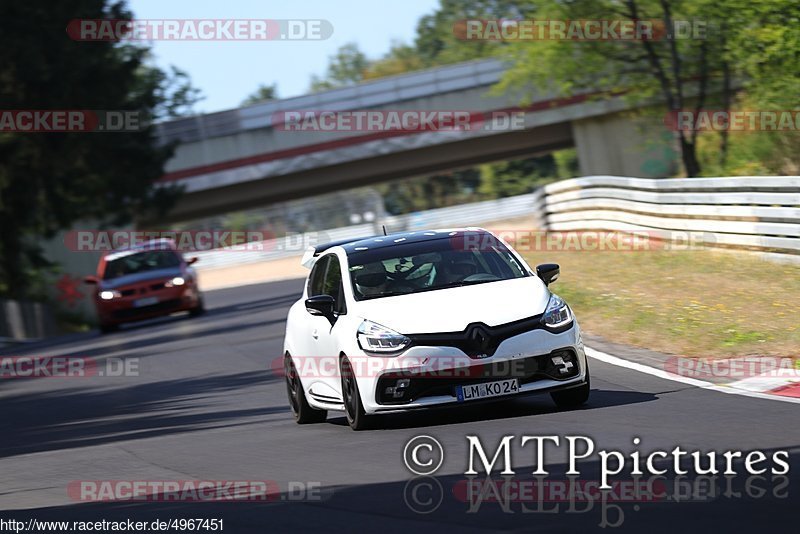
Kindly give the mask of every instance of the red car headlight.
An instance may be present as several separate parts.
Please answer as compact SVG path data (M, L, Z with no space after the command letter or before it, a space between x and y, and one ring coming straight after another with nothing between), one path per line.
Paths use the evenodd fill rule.
M186 284L186 280L182 277L178 276L180 277L175 277L165 283L165 287L173 287L182 286Z

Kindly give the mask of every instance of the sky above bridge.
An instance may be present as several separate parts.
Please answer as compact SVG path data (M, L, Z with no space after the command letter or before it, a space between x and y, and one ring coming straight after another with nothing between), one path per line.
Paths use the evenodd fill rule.
M307 93L312 74L324 76L329 58L342 45L354 41L369 58L379 57L388 51L393 40L412 42L418 18L435 10L438 0L405 0L401 2L377 2L373 0L348 0L340 3L327 0L306 0L291 2L283 0L236 0L223 2L195 0L128 0L136 19L325 19L333 25L333 36L323 41L212 41L205 42L159 41L152 43L156 64L165 68L172 64L188 72L194 85L200 89L206 98L195 106L197 112L212 112L236 107L261 84L268 85L276 83L281 99Z

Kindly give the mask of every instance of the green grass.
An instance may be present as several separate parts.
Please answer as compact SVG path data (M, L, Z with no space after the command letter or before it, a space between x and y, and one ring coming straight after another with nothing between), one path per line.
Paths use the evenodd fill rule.
M798 357L800 342L800 266L767 262L753 255L705 250L683 251L656 250L636 252L531 252L526 255L531 265L552 261L561 265L561 277L551 288L570 303L586 331L613 341L686 356L718 357L757 355Z

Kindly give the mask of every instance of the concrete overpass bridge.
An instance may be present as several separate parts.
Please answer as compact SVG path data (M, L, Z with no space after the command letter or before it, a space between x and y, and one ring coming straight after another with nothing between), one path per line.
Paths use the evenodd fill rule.
M590 92L562 98L552 94L538 94L527 107L519 108L515 96L489 96L489 87L498 82L505 68L501 62L491 59L458 64L366 82L350 87L166 122L157 127L162 142L176 141L180 143L161 181L182 184L186 192L167 220L175 222L368 184L510 158L531 156L574 145L577 150L581 174L659 177L674 174L677 164L669 133L661 123L639 124L623 113L631 106L620 97L597 98ZM300 110L331 111L373 110L386 113L399 110L468 111L473 114L514 113L519 120L516 128L488 127L434 131L290 131L283 126L283 113Z

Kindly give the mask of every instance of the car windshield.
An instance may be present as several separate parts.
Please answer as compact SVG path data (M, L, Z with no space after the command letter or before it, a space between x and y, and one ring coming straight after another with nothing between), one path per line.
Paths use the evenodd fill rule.
M132 274L155 270L174 268L180 266L180 259L172 250L150 250L138 252L133 251L129 253L117 253L112 256L113 259L107 261L103 278L106 280Z
M348 255L350 276L356 301L370 299L525 277L528 273L510 251L497 239L489 234L480 234L474 245L467 240L450 237L390 246L355 252Z

